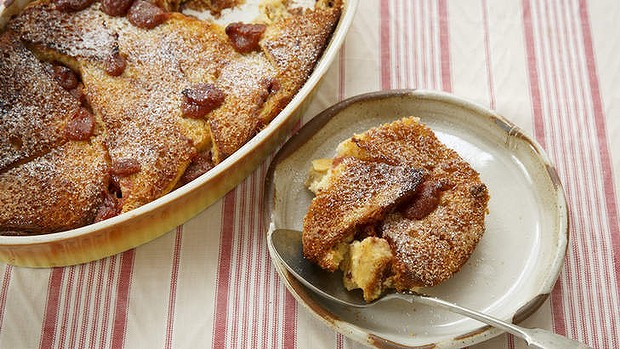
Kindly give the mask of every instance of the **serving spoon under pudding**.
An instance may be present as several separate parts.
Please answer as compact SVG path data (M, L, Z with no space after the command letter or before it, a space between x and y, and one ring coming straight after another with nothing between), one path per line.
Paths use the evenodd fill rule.
M369 307L375 304L395 299L399 299L443 308L458 314L463 315L512 334L525 340L531 348L556 349L591 348L584 344L546 330L535 328L524 328L471 309L465 308L438 298L414 292L402 293L389 293L372 302L368 303L364 300L360 292L352 292L345 289L339 274L326 271L303 258L302 235L300 231L285 229L276 229L268 234L268 245L289 272L304 285L318 294L337 303L354 307Z

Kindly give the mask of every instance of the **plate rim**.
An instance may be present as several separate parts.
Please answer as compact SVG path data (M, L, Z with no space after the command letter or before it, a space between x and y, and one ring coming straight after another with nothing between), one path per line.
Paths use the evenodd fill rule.
M273 177L278 164L292 154L334 117L349 107L358 103L394 98L432 99L466 108L482 116L490 117L510 137L516 137L531 146L539 162L545 165L546 173L555 193L555 201L558 211L558 244L547 270L551 271L548 278L540 286L540 293L532 297L522 306L516 309L511 319L513 323L518 323L526 319L542 306L549 296L562 270L570 238L570 223L565 193L556 169L539 143L530 137L519 127L503 116L481 105L444 91L420 89L394 89L364 93L347 98L325 109L312 118L292 136L277 152L270 163L264 182L264 218L267 225L266 240L274 229L287 227L276 227L272 219L272 214L275 203L275 191ZM271 246L267 244L271 260L280 278L298 303L320 320L336 331L354 340L368 345L395 348L411 348L411 346L399 343L361 330L359 326L339 319L321 306L320 302L314 301L310 291L298 281L284 267ZM486 325L476 330L441 342L424 344L413 348L458 348L479 343L499 335L504 332Z

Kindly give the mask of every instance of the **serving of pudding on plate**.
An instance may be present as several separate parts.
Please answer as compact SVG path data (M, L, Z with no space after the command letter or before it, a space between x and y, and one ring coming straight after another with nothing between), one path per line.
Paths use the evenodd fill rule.
M350 290L360 288L366 301L373 301L389 289L404 291L434 286L448 279L466 263L485 231L484 223L489 197L487 188L476 171L453 150L441 143L430 128L422 124L418 118L408 117L367 130L340 143L333 158L313 160L307 186L315 194L303 222L303 243L304 257L329 271L342 270L344 286Z

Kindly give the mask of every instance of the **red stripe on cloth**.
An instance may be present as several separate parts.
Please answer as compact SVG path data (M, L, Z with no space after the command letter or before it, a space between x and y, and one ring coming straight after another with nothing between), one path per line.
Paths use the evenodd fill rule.
M6 310L6 302L11 279L12 275L12 271L13 267L9 264L5 265L5 269L1 287L0 292L0 329L4 328L3 327L3 323L4 317Z
M338 97L339 101L344 99L345 93L346 68L345 66L346 62L345 58L346 54L346 40L339 52L339 59L338 82Z
M176 229L175 243L174 248L171 273L169 295L167 320L166 331L165 348L172 348L174 327L175 311L177 289L179 272L182 241L183 229L183 225L179 225Z
M554 288L551 294L551 300L552 320L554 324L554 331L559 334L566 335L566 324L564 312L562 294L563 296L563 288L561 280L558 280L554 286Z
M253 288L254 292L253 300L256 304L252 307L252 311L250 315L250 328L248 329L250 341L248 347L257 347L257 344L260 339L257 325L260 320L261 316L265 316L267 313L262 296L268 292L268 288L265 287L264 279L261 270L263 257L267 253L263 243L264 237L264 233L261 222L262 205L261 205L263 194L261 185L264 181L264 163L252 176L252 190L251 194L250 207L255 208L250 221L250 226L255 228L252 232L252 239L254 246L249 256L248 266L251 272L251 283L258 286ZM258 215L258 222L254 219Z
M262 269L258 269L263 276L263 286L266 291L263 298L266 302L263 309L264 315L261 328L264 338L266 333L271 333L278 324L277 321L269 321L270 318L276 318L278 304L273 300L277 300L277 291L278 287L281 283L268 255L268 253L266 253L262 260L265 264L262 264ZM265 240L264 242L266 230L265 225L270 223L262 219L259 221L261 225L260 228L263 233L263 239L260 240L263 245L261 250L266 251ZM264 212L264 200L259 201L259 212ZM267 168L263 164L262 177L263 179ZM267 163L271 162L273 156L270 156ZM275 341L272 347L277 348ZM267 348L267 342L262 346ZM263 197L264 193L260 195Z
M116 255L118 256L110 257L110 264L108 268L107 277L102 280L106 283L105 287L103 307L101 316L102 314L101 330L99 336L99 341L98 343L99 347L105 347L106 345L109 334L109 330L110 312L112 300L113 288L113 283L115 279L116 268L117 262L121 255Z
M343 335L339 333L335 333L336 337L336 349L343 349L344 347L344 337Z
M420 81L416 62L415 61L418 56L418 42L417 35L418 31L416 25L419 22L415 20L416 6L417 4L411 1L407 1L406 3L408 6L405 13L408 13L410 17L405 31L407 36L410 40L406 41L411 44L406 51L412 58L408 59L408 63L405 68L411 71L407 74L411 77L411 80L406 87L410 88L416 88L420 86Z
M432 61L434 57L429 57L429 50L427 49L428 45L426 38L426 31L429 26L426 22L427 16L425 12L425 1L419 1L420 25L420 37L422 50L421 61L422 70L421 73L422 79L421 77L422 84L421 82L420 87L431 89L434 87L429 83L428 76L428 70L429 72L428 62ZM406 52L405 55L408 60L410 59L408 52Z
M380 55L381 75L381 87L385 90L391 88L391 70L392 66L391 62L390 41L390 0L381 0L380 7L380 45L381 51Z
M64 276L64 268L52 268L48 285L48 291L44 316L43 321L43 325L39 347L42 349L52 348L55 337L55 329L56 329L62 284Z
M288 349L292 349L296 348L296 339L297 317L297 303L293 296L288 292L286 292L284 303L284 314L283 337L283 347Z
M239 202L238 204L239 209L235 227L233 231L235 243L232 250L236 257L231 263L232 268L230 278L232 282L231 288L234 290L232 299L227 302L232 306L232 311L233 319L238 321L232 321L231 331L231 339L242 339L241 343L247 338L243 332L243 326L247 318L245 312L250 305L249 302L243 302L240 298L247 295L249 289L249 285L242 282L242 277L244 266L242 257L245 256L244 244L246 241L245 233L246 229L246 218L248 206L246 202L248 181L246 178L235 190L239 195L238 198ZM241 334L239 334L239 328L241 325Z
M80 335L78 345L79 348L85 348L86 335L87 331L87 326L90 321L90 307L91 306L87 305L84 310L83 317L84 321L82 321L80 331ZM86 294L89 300L93 298L92 291L92 287L94 280L95 270L99 264L99 262L95 262L90 264L89 265L88 272L86 280ZM95 306L95 313L97 308ZM96 294L95 297L96 300Z
M253 319L258 319L260 313L263 317L269 313L265 304L266 300L265 295L269 294L270 286L267 275L271 269L265 268L265 260L270 257L265 244L265 235L263 214L265 206L262 199L264 196L264 186L259 186L258 215L258 233L259 237L258 242L258 256L256 256L256 265L255 267L258 285L261 285L261 294L257 296L263 306L259 310L259 307L254 307ZM253 340L251 344L252 347L257 347L265 341L261 341L258 335L259 325L259 321L252 321L252 336ZM261 183L264 181L266 169L266 164L271 162L271 157L261 165ZM269 333L268 331L263 331L262 334ZM263 321L264 325L268 321Z
M402 39L404 30L401 26L405 21L405 12L403 9L403 0L395 0L391 2L393 6L393 17L387 19L390 23L390 28L392 28L393 40L389 46L394 48L394 56L391 65L393 73L392 88L403 88L401 81L403 80L401 75L404 58L404 53L408 52L403 46L403 41Z
M251 291L255 286L252 282L252 278L255 274L251 268L252 256L252 243L254 239L253 233L250 229L254 226L253 222L254 212L256 207L253 203L253 199L255 186L255 179L256 173L248 176L241 186L241 198L240 203L242 210L238 222L238 245L237 274L236 279L237 281L236 288L241 291L235 293L240 296L243 292L243 303L236 301L237 308L235 314L242 319L240 329L242 341L242 347L247 347L248 333L247 324L250 320L249 313L250 308L256 306L251 297ZM234 337L238 337L237 331L237 326L235 326ZM238 310L240 305L241 311Z
M62 311L58 310L62 313L62 318L60 321L60 334L58 340L57 338L58 347L65 347L65 343L67 329L70 325L69 322L69 318L71 303L72 293L74 289L74 285L75 267L67 267L68 275L66 279L65 295L62 297L64 301L64 306Z
M451 62L449 38L449 32L448 13L446 0L439 0L438 2L440 41L441 69L442 87L443 91L452 92L451 69Z
M435 44L437 40L436 37L438 37L437 30L438 26L434 24L436 24L437 19L438 15L437 4L432 0L429 5L429 11L431 23L430 30L431 34L430 45L430 55L432 58L430 61L430 67L432 87L434 89L440 89L440 82L438 78L438 73L441 68L441 59L437 59L437 50L441 50Z
M218 263L218 270L216 282L216 300L213 330L213 338L212 342L214 348L224 348L228 347L226 342L228 329L228 296L230 284L231 264L231 259L233 244L235 209L236 204L235 199L235 191L233 190L224 196L222 208L222 230L220 236L220 243Z
M405 57L403 64L403 72L401 80L399 87L407 88L413 85L410 73L412 72L410 55L412 51L411 41L411 34L414 31L410 29L411 21L404 19L399 31L402 35L402 42L403 52L399 55ZM411 7L411 1L405 1L401 6L400 13L408 14L412 14Z
M120 264L119 277L117 287L116 302L114 314L112 333L112 340L111 344L112 348L123 348L126 335L128 304L134 264L135 250L132 249L125 252L120 255Z
M507 341L507 343L508 349L515 349L515 337L513 335L509 334L506 335Z
M263 258L269 254L263 243L265 237L262 222L262 209L263 187L265 171L265 162L249 178L251 185L249 208L250 212L248 226L252 228L249 239L251 248L248 252L247 265L249 277L248 285L252 285L252 291L251 296L253 301L252 312L248 314L250 321L250 325L247 331L251 333L249 347L257 347L260 337L258 336L256 323L261 319L266 319L265 302L263 295L268 294L269 290L263 281L265 276L260 272L262 265ZM342 56L342 50L339 55Z
M594 111L595 122L600 151L604 189L606 194L605 199L606 210L611 237L614 260L614 268L616 276L616 289L620 290L620 230L614 183L612 170L613 168L608 147L608 137L601 97L592 38L591 29L586 0L579 0L579 6L580 18L582 25L582 37L587 62L588 76ZM613 320L612 324L617 324ZM617 329L614 333L618 333Z
M104 284L104 279L105 267L107 263L111 263L115 258L107 258L96 262L98 271L97 282L96 280L95 297L94 310L93 319L91 320L90 341L89 349L95 348L96 344L96 336L98 332L99 322L101 315L100 309L102 300Z
M546 149L546 144L542 111L542 102L539 82L539 78L536 61L535 46L534 39L531 6L529 0L523 0L522 3L523 8L522 12L525 38L526 44L526 52L528 67L528 73L530 85L530 91L534 121L534 129L535 137L542 147Z
M80 316L83 312L82 303L82 292L85 286L84 280L86 264L82 264L74 267L78 269L78 276L76 284L76 293L74 302L72 318L69 338L69 342L68 347L72 348L76 348L76 338L78 334L79 330L78 329Z

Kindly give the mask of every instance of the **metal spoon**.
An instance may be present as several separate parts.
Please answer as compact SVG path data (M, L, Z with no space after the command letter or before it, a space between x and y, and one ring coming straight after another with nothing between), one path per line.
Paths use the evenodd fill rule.
M348 291L343 287L342 280L338 274L328 272L324 270L303 258L301 232L287 229L277 229L268 234L268 244L270 248L291 274L306 286L318 294L337 303L354 307L369 307L381 302L397 298L411 302L417 302L432 306L437 306L479 321L512 334L525 340L531 348L552 349L591 348L584 344L546 330L524 328L498 319L480 312L476 311L430 296L414 292L406 293L394 293L388 294L373 302L369 303L365 302L361 293Z

